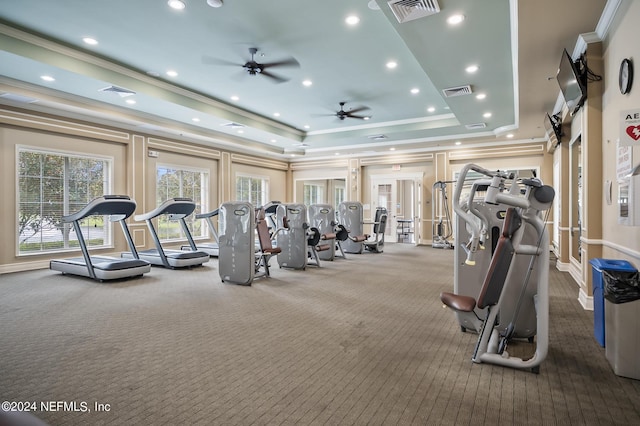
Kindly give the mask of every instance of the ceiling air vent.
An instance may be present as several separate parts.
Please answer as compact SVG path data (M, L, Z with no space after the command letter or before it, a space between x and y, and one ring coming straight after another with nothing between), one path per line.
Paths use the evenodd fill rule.
M238 123L232 122L228 122L230 123L222 124L223 127L229 127L233 129L236 129L246 127L243 125Z
M472 93L472 89L470 85L467 85L463 86L455 87L444 89L443 88L443 93L445 97L453 97L458 96L467 95Z
M387 2L399 23L403 23L420 18L432 15L440 12L440 8L438 2L435 0L392 0Z
M136 92L127 89L112 85L102 89L99 89L100 92L103 92L114 93L124 98L125 97L131 96L136 94Z
M483 123L480 123L468 124L464 126L469 130L472 130L486 128L486 123L482 122Z
M12 93L4 93L0 94L0 98L20 103L34 103L38 101L38 99L30 97Z
M379 141L387 139L387 136L383 134L379 134L375 135L371 135L367 137L372 140Z

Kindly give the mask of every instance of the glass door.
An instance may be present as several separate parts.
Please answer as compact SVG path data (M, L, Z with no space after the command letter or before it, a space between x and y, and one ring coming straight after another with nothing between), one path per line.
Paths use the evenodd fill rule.
M392 242L396 242L397 240L395 231L397 226L396 218L397 216L397 207L398 203L397 198L397 185L395 179L377 179L373 181L372 196L372 211L371 209L372 220L375 216L375 212L378 207L386 208L387 212L387 223L385 231L385 241Z
M582 192L583 188L582 181L582 159L581 138L579 137L570 145L570 240L570 254L571 260L580 264L582 260L581 247L581 238L583 211L583 196Z

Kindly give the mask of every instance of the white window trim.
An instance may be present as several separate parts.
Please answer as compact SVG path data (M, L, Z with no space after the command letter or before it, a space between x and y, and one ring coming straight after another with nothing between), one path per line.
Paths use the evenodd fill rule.
M234 180L234 192L236 199L237 197L236 186L237 182L237 178L241 177L246 178L257 179L261 179L266 187L263 190L265 197L264 203L269 202L270 198L270 180L269 176L264 175L252 174L240 172L236 172ZM257 208L262 206L253 206Z
M15 196L14 223L16 231L14 252L16 257L23 257L40 256L48 254L67 253L72 253L81 252L80 248L66 248L28 253L20 253L20 241L18 221L20 204L20 184L18 164L20 152L27 151L42 154L58 155L79 158L87 158L105 161L108 163L108 178L106 179L108 187L103 195L108 195L113 194L114 178L113 179L114 171L115 157L97 154L59 149L48 149L36 146L17 144L15 147L15 156L14 163L16 167L14 171L15 179ZM109 223L109 244L100 246L91 246L90 249L112 249L115 247L113 226Z
M208 178L204 180L204 186L202 190L201 197L204 196L205 200L200 200L201 207L203 212L209 212L210 196L210 191L211 169L207 168L201 168L190 166L186 166L170 163L156 163L155 170L155 183L156 187L155 190L156 204L158 204L157 196L158 186L157 176L158 168L163 168L184 171L202 173L206 173ZM205 236L199 235L192 235L194 240L208 240L211 236L207 225L205 228ZM172 238L166 239L160 238L161 242L170 244L185 241L186 237L182 237L178 238Z

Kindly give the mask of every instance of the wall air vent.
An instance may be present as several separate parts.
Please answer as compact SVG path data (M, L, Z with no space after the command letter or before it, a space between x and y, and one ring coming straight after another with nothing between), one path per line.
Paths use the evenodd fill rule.
M445 97L453 97L471 94L472 93L472 89L470 85L466 85L464 86L455 87L444 89L443 88L443 93Z
M387 2L399 23L402 23L439 13L440 9L438 2L435 0L391 0Z
M469 130L472 130L486 128L486 123L482 122L483 123L480 123L468 124L464 126Z
M132 96L136 94L136 92L127 89L112 85L102 89L99 89L100 92L103 92L114 93L124 98L125 97Z

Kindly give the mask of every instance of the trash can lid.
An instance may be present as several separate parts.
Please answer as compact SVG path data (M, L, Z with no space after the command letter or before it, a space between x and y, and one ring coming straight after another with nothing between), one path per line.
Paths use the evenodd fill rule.
M593 267L600 271L605 270L610 271L633 272L637 272L637 270L632 264L625 260L615 259L592 258L589 262Z

